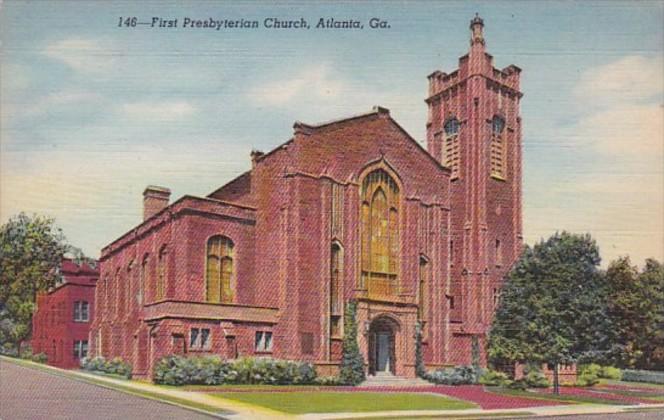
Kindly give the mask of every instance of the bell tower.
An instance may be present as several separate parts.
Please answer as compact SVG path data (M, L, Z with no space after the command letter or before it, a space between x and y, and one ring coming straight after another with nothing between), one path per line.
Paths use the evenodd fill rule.
M494 67L492 56L486 52L483 20L477 14L470 22L470 48L467 54L459 58L457 69L449 73L436 71L429 75L427 134L428 152L444 166L450 169L450 192L451 214L449 238L449 278L445 288L447 329L445 340L449 343L446 363L463 364L472 363L472 353L483 348L503 279L520 253L522 244L521 167L522 152L521 137L520 99L523 95L519 88L520 69L513 65L500 69Z

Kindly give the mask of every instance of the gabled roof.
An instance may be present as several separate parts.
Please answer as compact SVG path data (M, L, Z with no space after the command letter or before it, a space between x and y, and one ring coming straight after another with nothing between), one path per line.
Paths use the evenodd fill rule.
M292 125L296 136L292 138L263 154L258 153L255 159L258 162L270 159L278 151L288 146L293 143L298 135L303 135L308 136L336 129L351 123L358 123L362 120L367 119L373 119L384 117L400 131L411 142L416 145L417 149L439 169L449 174L450 169L444 166L438 161L417 141L395 120L391 117L389 109L379 106L374 106L371 111L363 113L313 124L297 121ZM212 198L228 189L244 189L248 194L250 186L250 181L252 170L248 170L206 196Z

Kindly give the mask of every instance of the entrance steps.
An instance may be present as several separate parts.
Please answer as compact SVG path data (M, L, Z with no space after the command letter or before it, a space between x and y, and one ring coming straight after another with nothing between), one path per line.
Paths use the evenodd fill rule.
M367 379L358 386L363 387L403 387L426 386L431 386L434 385L420 378L409 378L391 375L393 374L378 373L375 376L371 375L367 376Z

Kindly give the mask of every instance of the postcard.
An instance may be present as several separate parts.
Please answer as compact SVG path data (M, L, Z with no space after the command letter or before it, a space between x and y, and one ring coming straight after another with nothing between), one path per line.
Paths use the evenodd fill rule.
M0 156L0 419L73 418L418 418L601 414L622 418L647 407L643 415L661 419L664 387L664 2L660 1L282 1L5 1L0 5L2 46Z

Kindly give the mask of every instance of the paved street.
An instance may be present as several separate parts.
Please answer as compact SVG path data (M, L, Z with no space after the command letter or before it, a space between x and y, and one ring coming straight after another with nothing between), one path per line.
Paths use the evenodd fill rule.
M546 417L543 418L547 420L621 420L660 420L664 418L664 409L660 410L651 410L640 412L631 412L623 413L603 414L581 415L556 416Z
M0 419L7 420L30 419L124 419L194 419L208 420L213 418L197 412L86 383L9 363L0 360Z

